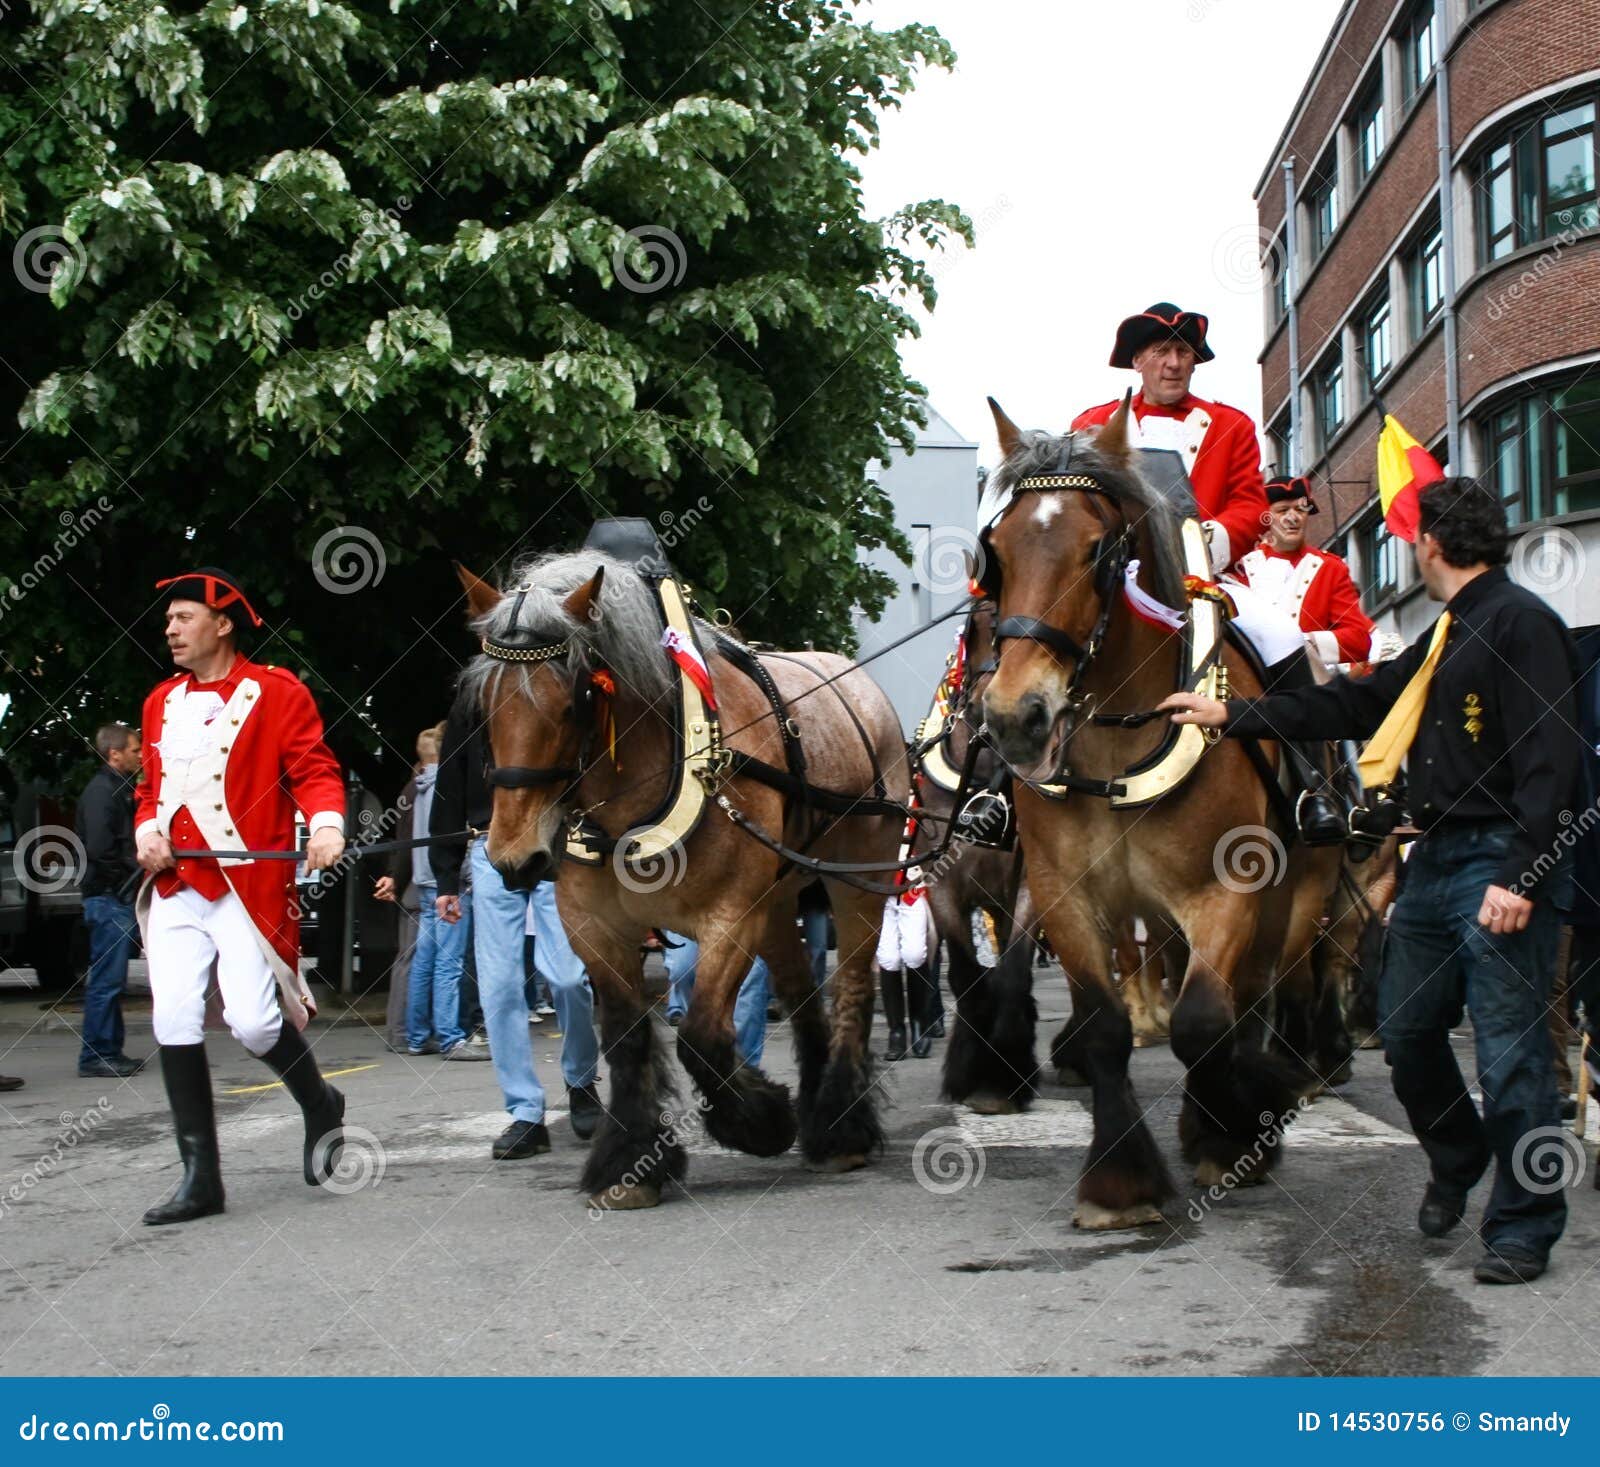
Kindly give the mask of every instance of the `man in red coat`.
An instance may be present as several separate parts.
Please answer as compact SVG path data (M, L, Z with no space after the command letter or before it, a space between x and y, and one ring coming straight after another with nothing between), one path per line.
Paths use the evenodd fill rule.
M233 576L211 566L157 583L165 595L166 640L178 673L157 686L145 700L142 725L144 781L138 789L135 834L138 862L148 872L138 904L154 1004L153 1023L185 1173L173 1196L144 1213L146 1225L181 1222L224 1210L210 1074L202 1035L212 974L222 997L224 1019L238 1040L276 1072L305 1115L304 1177L313 1186L332 1176L342 1143L343 1095L324 1081L301 1032L312 1005L298 974L298 915L292 902L295 861L185 855L188 851L294 850L297 807L310 829L305 865L313 871L330 867L343 855L344 791L339 767L323 741L321 721L310 693L291 672L253 662L236 649L238 627L261 624Z
M1174 449L1181 455L1193 489L1210 549L1213 572L1219 574L1258 541L1266 511L1256 427L1248 415L1228 405L1201 399L1189 392L1195 366L1215 357L1206 340L1208 318L1162 301L1120 323L1110 361L1112 367L1138 371L1142 386L1133 396L1130 442L1139 446ZM1071 425L1073 431L1105 424L1119 403L1113 400L1082 412Z
M1239 559L1234 574L1298 622L1310 648L1329 668L1339 664L1359 664L1377 660L1375 624L1364 614L1347 563L1338 555L1306 545L1307 516L1319 513L1306 476L1272 479L1265 485L1270 519L1260 544Z

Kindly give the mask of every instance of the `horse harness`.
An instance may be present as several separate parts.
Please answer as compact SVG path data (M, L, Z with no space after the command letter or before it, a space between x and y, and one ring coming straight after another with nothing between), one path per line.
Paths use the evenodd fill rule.
M853 721L873 771L872 793L860 796L816 785L810 780L800 726L764 661L776 657L808 667L802 659L775 652L758 653L719 631L715 645L720 656L755 685L768 704L781 736L786 768L779 768L725 743L718 712L687 674L680 671L673 707L674 737L680 745L666 795L653 812L620 836L609 835L594 817L595 806L574 810L568 817L565 859L592 866L608 860L633 866L657 860L692 835L711 802L739 829L781 856L780 874L795 867L879 892L881 886L858 879L861 872L900 872L916 862L843 863L822 861L805 854L839 815L909 817L911 806L889 799L883 773L864 725L843 696L838 699ZM602 668L574 678L573 705L581 740L576 764L552 766L487 766L484 779L490 788L529 788L560 784L562 804L574 799L586 771L592 766L597 733L596 694L609 676ZM748 777L793 801L807 817L807 830L794 848L766 832L739 809L725 790L728 779ZM657 597L665 626L700 647L700 638L685 590L671 574L645 576ZM493 660L525 665L567 659L575 648L574 638L533 646L483 636L482 652ZM524 590L513 607L507 630L516 632Z

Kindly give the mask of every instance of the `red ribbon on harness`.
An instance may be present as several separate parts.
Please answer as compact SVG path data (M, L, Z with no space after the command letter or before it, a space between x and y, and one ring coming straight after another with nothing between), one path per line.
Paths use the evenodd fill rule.
M616 755L615 736L615 723L611 700L615 696L616 687L614 679L608 670L598 669L591 674L591 683L596 691L596 723L606 742L609 755L614 766L620 770Z

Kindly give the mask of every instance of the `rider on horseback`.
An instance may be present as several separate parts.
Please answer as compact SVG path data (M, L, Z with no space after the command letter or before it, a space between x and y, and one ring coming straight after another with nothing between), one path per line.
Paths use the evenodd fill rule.
M1189 389L1195 366L1215 357L1206 340L1208 318L1161 301L1120 323L1109 365L1138 372L1143 385L1131 398L1130 441L1143 447L1175 450L1182 457L1200 514L1214 576L1226 572L1247 547L1253 547L1269 517L1255 425L1248 415L1228 405L1199 399ZM1298 831L1308 845L1337 844L1346 839L1347 827L1338 802L1327 789L1323 747L1313 742L1286 746L1301 795L1296 807ZM1269 687L1276 690L1313 685L1314 676L1305 652L1298 648L1265 668ZM1272 623L1270 645L1294 640L1291 625L1260 597L1252 597L1248 615L1235 618L1259 648L1265 644L1248 623ZM1082 412L1072 423L1072 431L1104 426L1120 403L1112 401Z

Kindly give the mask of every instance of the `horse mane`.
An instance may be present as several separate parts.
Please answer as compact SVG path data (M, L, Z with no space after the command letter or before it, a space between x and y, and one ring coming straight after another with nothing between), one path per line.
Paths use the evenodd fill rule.
M666 699L676 687L675 668L661 646L662 624L656 596L649 583L631 563L591 550L540 554L517 562L496 606L470 623L475 633L509 645L536 646L571 641L564 665L574 679L591 668L608 668L621 686L651 705ZM461 674L460 691L464 698L480 702L502 675L511 672L521 673L525 690L530 664L508 662L480 654L471 660ZM599 617L582 623L565 612L564 601L601 569L605 572L599 596ZM697 619L696 630L709 647L714 630Z
M1094 476L1104 493L1120 506L1128 523L1145 538L1149 548L1155 595L1168 605L1180 609L1188 603L1184 583L1186 569L1181 536L1182 520L1197 513L1192 500L1183 505L1151 483L1138 470L1138 450L1132 452L1126 464L1114 462L1095 447L1098 430L1053 435L1037 429L1022 433L1021 442L994 472L999 488L1008 491L1019 481L1031 475L1057 473L1064 454L1070 447L1070 471Z

